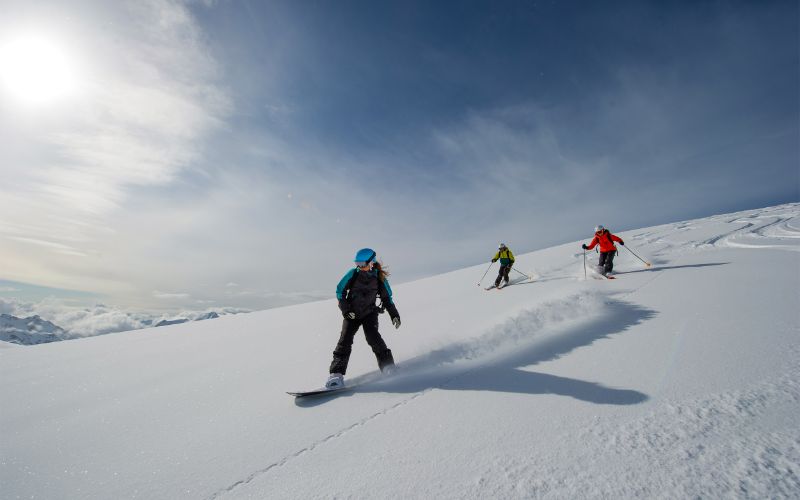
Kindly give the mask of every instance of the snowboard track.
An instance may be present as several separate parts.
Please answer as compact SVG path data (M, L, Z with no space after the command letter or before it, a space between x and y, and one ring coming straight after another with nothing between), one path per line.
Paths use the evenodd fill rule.
M246 477L218 491L207 497L209 500L216 499L228 494L277 468L282 467L293 460L313 451L326 443L344 436L353 431L364 426L370 422L406 405L437 388L438 387L432 387L423 391L414 394L388 407L374 413L361 419L355 423L325 437L313 442L309 445L295 452L288 455L281 459L253 472ZM465 374L466 373L461 373L445 381L442 385L449 383L452 380Z

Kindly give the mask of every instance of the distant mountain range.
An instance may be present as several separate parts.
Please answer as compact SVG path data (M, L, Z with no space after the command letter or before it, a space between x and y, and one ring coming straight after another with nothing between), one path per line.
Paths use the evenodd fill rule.
M180 318L172 320L164 320L160 321L153 326L157 327L166 326L185 323L191 321L198 321L218 318L220 315L213 311L212 312L206 313L192 320L187 318Z
M58 341L65 340L72 337L62 328L48 321L44 320L38 315L25 318L20 318L7 314L0 314L0 341L23 345L33 345Z
M7 314L0 314L0 341L21 345L34 345L78 338L82 338L82 335L71 333L49 321L43 319L37 315L24 318L20 318ZM213 311L200 315L193 319L181 318L170 320L161 320L152 326L158 327L179 324L191 321L198 321L219 318L219 314Z

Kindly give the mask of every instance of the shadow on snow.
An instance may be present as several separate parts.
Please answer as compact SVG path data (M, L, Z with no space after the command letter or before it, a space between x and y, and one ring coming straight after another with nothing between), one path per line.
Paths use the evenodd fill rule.
M616 272L612 274L619 275L630 274L642 272L648 272L668 270L676 269L691 268L699 268L716 266L727 265L731 262L719 262L717 263L713 263L691 264L687 265L665 266L658 266L654 265L653 267L641 269L630 271L626 271Z
M411 359L399 364L399 373L387 379L375 372L352 378L353 390L336 393L312 400L296 400L296 405L306 407L315 406L331 399L362 393L418 393L433 389L446 390L491 391L525 394L557 394L596 404L627 405L642 403L648 399L648 395L635 390L607 387L598 383L536 372L521 368L560 358L578 348L620 333L655 316L656 312L641 306L613 299L604 302L602 315L571 326L557 326L559 332L540 339L536 336L553 325L533 323L532 329L525 329L525 314L513 321L513 332L506 331L482 337L469 342L454 344ZM507 344L498 346L500 336L513 337ZM483 343L494 344L487 347Z

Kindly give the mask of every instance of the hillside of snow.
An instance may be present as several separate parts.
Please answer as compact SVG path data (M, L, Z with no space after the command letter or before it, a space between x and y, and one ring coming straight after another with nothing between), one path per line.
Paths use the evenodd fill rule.
M166 327L20 348L0 349L0 490L3 498L226 499L253 498L800 498L800 204L790 204L618 233L632 250L653 264L648 268L622 247L615 263L616 280L585 279L580 241L517 256L516 268L537 278L498 291L476 286L488 263L393 287L403 324L397 331L383 315L380 329L401 370L395 376L382 378L361 332L356 338L346 381L362 384L353 391L311 400L295 400L284 391L316 388L324 382L342 321L335 299ZM496 264L483 284L495 276Z

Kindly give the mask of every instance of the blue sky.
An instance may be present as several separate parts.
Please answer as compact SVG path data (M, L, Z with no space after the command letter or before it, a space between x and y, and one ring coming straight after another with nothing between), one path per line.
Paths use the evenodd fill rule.
M30 2L4 0L0 45L5 84L0 89L0 171L5 181L0 188L0 256L5 264L0 279L86 293L121 306L155 309L233 307L261 308L329 296L358 248L373 246L400 282L487 261L501 240L518 253L587 237L597 223L619 230L799 200L798 2L470 2L262 1ZM46 62L50 72L18 88L12 78L23 70L12 55ZM53 62L15 42L34 38L52 43L65 63L63 73L55 74Z

